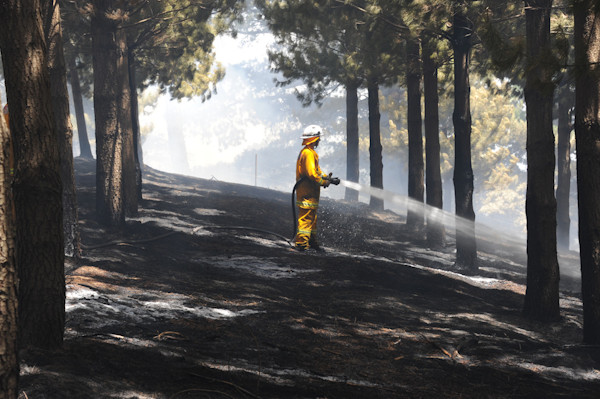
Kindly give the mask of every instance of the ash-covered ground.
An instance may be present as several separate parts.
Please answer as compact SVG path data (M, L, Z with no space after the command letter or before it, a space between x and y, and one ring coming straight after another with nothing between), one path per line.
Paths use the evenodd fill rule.
M526 276L524 249L493 233L478 240L480 273L472 277L455 271L453 232L448 230L448 243L444 249L428 250L421 233L408 230L402 214L370 211L366 205L323 199L319 213L319 229L326 253L297 253L284 238L292 236L291 194L259 188L180 176L146 169L140 216L128 220L124 231L108 231L94 222L94 163L77 159L76 166L82 240L85 247L82 259L67 261L67 318L64 348L59 351L26 350L21 353L20 398L533 398L600 398L600 348L582 345L582 311L575 253L561 258L561 322L549 324L532 323L521 316Z

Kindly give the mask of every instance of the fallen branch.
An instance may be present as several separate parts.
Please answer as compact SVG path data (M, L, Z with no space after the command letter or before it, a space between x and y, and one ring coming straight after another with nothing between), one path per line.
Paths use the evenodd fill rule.
M454 350L452 354L447 350L443 347L437 343L427 338L424 334L420 333L418 333L420 337L421 336L423 340L441 351L452 360L454 361L456 357L460 356L460 355L457 350Z
M161 340L171 339L176 340L188 340L181 333L173 331L165 331L153 337L154 339Z

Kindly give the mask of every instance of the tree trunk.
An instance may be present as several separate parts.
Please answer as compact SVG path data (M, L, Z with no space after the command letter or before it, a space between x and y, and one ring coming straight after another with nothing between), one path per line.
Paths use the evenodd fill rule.
M425 121L425 126L426 180L426 200L428 207L426 232L428 245L433 248L443 247L445 239L445 230L443 222L440 217L443 206L443 198L440 154L439 107L437 66L432 58L432 43L428 39L423 39L422 44Z
M569 213L571 172L570 163L571 148L570 139L572 127L572 99L568 92L558 96L558 132L557 155L557 187L556 191L557 211L557 243L558 247L565 250L569 250L570 240L570 217ZM567 92L568 88L563 90Z
M65 255L78 258L81 254L81 249L78 225L78 210L73 166L72 129L70 114L65 61L63 47L60 8L57 0L45 2L43 6L44 19L46 23L45 30L48 47L48 65L50 76L53 109L59 143L61 177L63 188L63 222Z
M454 178L456 217L456 263L457 267L473 272L477 271L477 258L473 202L474 180L471 159L471 126L469 70L470 60L471 40L473 29L471 21L461 12L457 12L454 17L453 45L454 49L455 98L454 105L453 120L455 135L455 157Z
M10 128L14 145L15 173L12 188L14 196L16 219L16 258L19 281L19 343L22 348L32 346L51 349L60 347L63 341L65 314L65 292L62 187L60 175L60 162L58 138L53 115L47 55L42 24L41 4L36 0L25 2L15 0L4 0L0 6L0 41L8 101L10 106Z
M0 261L0 303L0 349L0 396L4 398L18 398L18 387L19 365L17 355L17 338L18 332L17 307L17 295L18 281L15 257L15 210L11 190L12 178L11 167L12 169L11 139L9 130L4 118L0 118ZM1 13L7 11L0 7Z
M408 197L414 201L409 201L407 209L407 225L416 230L422 230L424 226L424 209L423 205L424 199L424 171L423 148L421 107L421 70L419 52L419 41L415 38L407 38L406 46L407 54L407 70L406 74L407 96L407 118L408 140Z
M524 314L532 319L544 321L559 319L559 299L558 295L559 279L556 240L556 201L554 194L555 144L552 123L552 112L554 85L552 81L552 71L546 58L550 51L550 15L552 0L531 0L525 2L528 65L526 71L525 99L527 108L527 161L528 165L526 203L527 229L527 287L524 306Z
M92 44L94 76L94 98L96 146L96 209L98 221L107 226L119 226L124 224L124 208L122 178L122 138L118 123L119 107L117 63L118 55L118 50L116 42L117 27L115 22L106 14L112 10L112 0L100 0L95 3L95 9L91 19Z
M359 182L359 138L358 115L358 82L351 82L346 85L346 114L347 122L346 126L347 134L347 166L346 177L349 182ZM345 200L357 202L359 198L359 191L346 187L345 194Z
M136 175L135 152L132 122L131 97L129 77L129 59L127 47L127 39L125 29L118 29L116 38L119 51L118 56L117 70L119 82L119 127L121 136L123 141L122 148L122 170L123 174L122 178L125 214L131 217L136 216L138 212L138 201Z
M82 96L81 86L74 58L68 58L69 66L69 74L75 112L76 118L78 136L80 148L80 157L87 159L93 159L93 157L87 131Z
M576 107L575 128L577 159L577 176L579 219L579 232L583 309L584 322L583 329L584 343L592 345L600 345L600 256L600 207L600 145L600 105L600 79L599 75L600 53L600 12L594 0L577 1L574 6L575 28L574 38L575 44L575 60L578 72L576 76Z
M141 141L141 136L139 118L137 86L135 68L135 58L132 50L128 48L128 61L131 105L131 118L132 122L133 142L135 159L136 187L138 202L142 200L142 179L143 161Z
M380 131L379 88L377 78L371 77L368 80L368 97L369 119L369 124L370 142L369 146L370 160L370 181L371 187L383 189L383 173L382 150ZM375 210L384 210L384 200L371 195L370 202L370 206Z

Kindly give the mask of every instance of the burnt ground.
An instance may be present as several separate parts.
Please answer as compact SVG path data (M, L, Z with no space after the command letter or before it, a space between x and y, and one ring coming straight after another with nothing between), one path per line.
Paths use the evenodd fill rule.
M291 237L291 194L253 187L168 174L150 169L145 172L143 200L139 217L128 220L125 231L107 231L94 221L94 164L77 159L76 164L82 242L86 246L81 260L67 262L67 317L64 348L58 351L27 350L21 353L20 398L540 398L596 398L600 396L600 349L582 345L582 307L576 278L562 275L561 321L550 324L533 323L521 317L525 277L523 248L514 249L497 234L479 240L480 275L470 276L453 271L454 247L450 233L447 247L436 251L427 249L420 234L407 230L402 214L370 212L366 205L324 199L318 217L325 254L294 252L282 237Z

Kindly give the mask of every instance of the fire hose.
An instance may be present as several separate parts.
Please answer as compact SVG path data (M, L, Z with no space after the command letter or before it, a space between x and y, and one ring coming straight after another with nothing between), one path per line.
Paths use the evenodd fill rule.
M211 226L197 227L192 230L192 234L195 234L200 228L211 229L215 229L244 230L255 231L268 234L279 237L292 246L297 229L297 222L295 196L296 190L300 183L308 179L305 175L295 183L292 192L292 201L293 221L294 229L292 238L289 240L285 237L277 233L270 231L242 226ZM82 249L87 250L92 250L114 245L128 245L146 243L164 238L179 233L184 233L180 231L171 231L164 234L154 237L146 239L132 241L122 240L117 240L103 243L91 246L81 245ZM324 177L324 179L329 181L331 184L336 185L340 184L340 179L332 176L331 172L329 175Z

